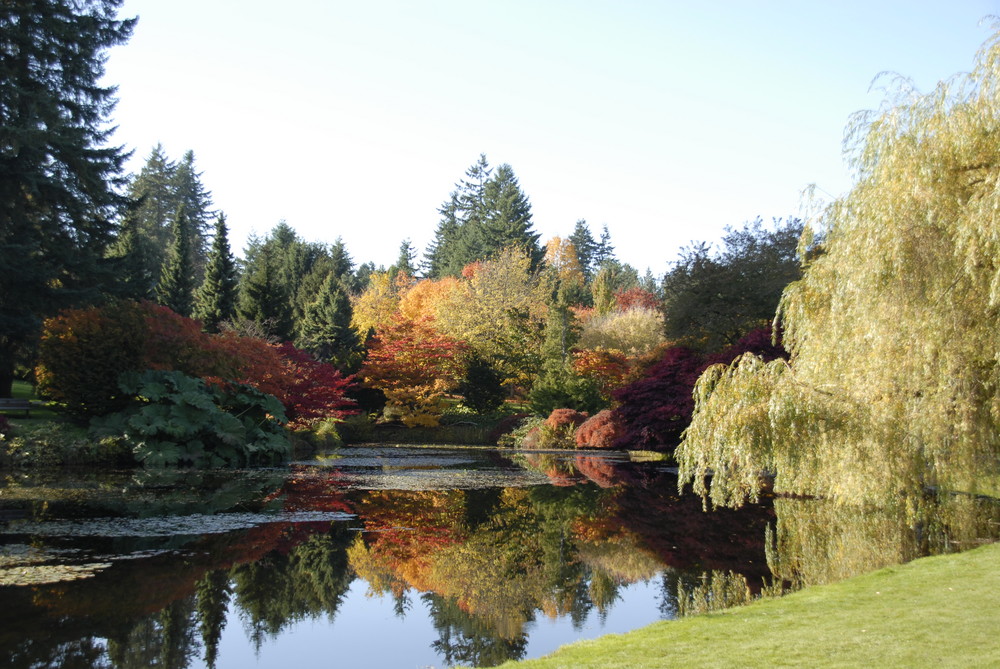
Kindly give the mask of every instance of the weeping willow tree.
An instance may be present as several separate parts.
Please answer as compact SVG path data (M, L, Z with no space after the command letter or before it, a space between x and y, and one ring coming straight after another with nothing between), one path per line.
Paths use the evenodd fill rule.
M857 114L849 125L845 147L855 170L855 185L847 195L823 208L802 237L804 249L818 232L824 251L807 264L803 277L784 291L777 316L791 360L766 363L746 355L728 368L710 368L697 383L695 416L677 452L684 486L689 483L716 505L738 505L760 493L762 471L774 473L777 491L821 495L844 501L875 501L920 487L939 486L954 490L982 490L996 483L1000 468L1000 100L1000 35L999 31L980 49L973 71L941 83L929 94L919 94L903 80L894 82L881 109Z

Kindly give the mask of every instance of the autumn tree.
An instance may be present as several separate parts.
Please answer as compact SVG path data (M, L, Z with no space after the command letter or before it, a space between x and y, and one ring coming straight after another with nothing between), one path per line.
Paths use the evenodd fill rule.
M529 255L515 246L502 251L491 259L468 267L468 277L452 295L450 301L434 321L434 326L447 335L464 342L502 373L508 387L531 382L540 367L540 348L546 308L546 290L532 270Z
M126 150L110 144L112 129L109 124L115 103L115 88L102 82L108 49L128 41L136 20L118 20L119 0L41 0L29 3L4 3L0 11L0 132L0 328L0 397L10 397L16 362L25 360L29 345L38 335L43 319L66 307L87 303L115 281L105 255L114 233L114 221L124 203L119 193Z
M1000 147L995 140L1000 94L1000 34L995 33L980 51L973 72L944 81L928 94L918 94L904 82L879 110L855 115L846 137L857 176L851 192L827 205L806 231L824 234L823 251L783 293L778 313L792 360L767 362L745 355L732 366L711 368L698 383L696 415L678 452L683 480L717 504L739 504L760 494L760 471L774 472L775 491L826 495L841 500L881 500L930 485L953 490L975 490L1000 472L1000 370L995 336L1000 328L1000 188ZM705 487L704 474L714 472L710 490Z
M371 333L378 331L390 323L399 306L400 300L399 288L390 272L375 272L370 276L368 285L365 290L352 301L352 316L351 325L362 341Z
M382 328L369 344L368 351L361 373L367 384L383 391L387 397L386 417L399 419L408 426L436 426L444 408L444 394L457 386L464 372L462 358L465 348L462 343L439 333L424 320L397 319Z

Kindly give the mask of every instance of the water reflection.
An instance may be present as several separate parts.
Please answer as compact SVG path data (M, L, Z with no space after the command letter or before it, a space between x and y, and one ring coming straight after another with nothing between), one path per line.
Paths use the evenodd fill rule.
M631 584L659 583L659 616L670 618L743 602L784 589L834 580L923 555L973 546L996 535L1000 515L993 501L963 496L900 502L896 509L856 509L815 500L778 499L742 509L703 512L700 499L676 494L676 475L658 464L631 463L621 455L532 454L511 459L498 452L372 448L279 470L238 472L130 473L66 477L8 477L0 490L0 662L13 667L162 667L237 666L219 647L237 622L252 652L295 633L302 621L323 621L333 631L355 614L347 593L359 582L371 597L388 598L407 628L432 630L415 642L426 654L413 664L491 666L526 655L542 620L565 620L581 635L586 622L632 606ZM382 638L377 626L337 654L346 665L371 664L364 648L403 640ZM331 658L319 655L310 661L326 665Z

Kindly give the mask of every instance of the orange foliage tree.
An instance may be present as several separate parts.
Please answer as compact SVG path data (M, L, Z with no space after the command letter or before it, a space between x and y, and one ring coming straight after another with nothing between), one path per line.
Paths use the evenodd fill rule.
M368 385L383 391L387 399L385 414L387 418L398 418L407 426L436 426L444 407L444 394L456 387L464 371L463 357L467 346L453 338L440 334L432 327L428 318L414 320L398 317L395 321L382 329L369 344L368 355L361 372Z

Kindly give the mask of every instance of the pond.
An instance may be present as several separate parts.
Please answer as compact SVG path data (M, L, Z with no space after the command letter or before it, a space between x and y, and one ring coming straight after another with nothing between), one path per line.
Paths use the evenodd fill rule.
M624 453L592 454L382 446L344 449L283 468L240 471L154 471L7 474L0 487L0 664L11 667L406 667L493 666L506 660L541 656L570 641L631 630L646 624L845 577L933 553L955 551L997 539L1000 513L995 501L963 494L900 501L895 508L861 509L814 500L770 498L738 510L703 511L701 498L676 493L676 472L659 462L634 462Z

